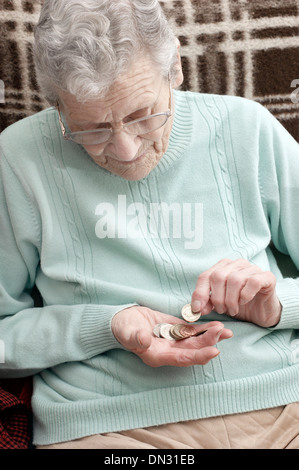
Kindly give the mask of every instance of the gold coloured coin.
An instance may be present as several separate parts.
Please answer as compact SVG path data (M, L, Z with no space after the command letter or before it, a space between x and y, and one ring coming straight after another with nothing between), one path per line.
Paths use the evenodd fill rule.
M181 313L181 314L184 320L188 322L194 322L198 320L201 316L201 313L199 312L196 313L192 312L191 305L192 304L187 304L182 308Z
M170 329L170 333L175 339L179 339L178 340L187 338L196 334L196 330L192 325L176 324Z
M177 340L180 340L192 337L198 336L206 332L208 330L204 330L198 331L198 329L191 325L180 324L176 324L175 326L174 324L170 330L170 334Z
M183 337L181 333L181 324L174 324L176 325L172 325L170 329L170 333L173 338L177 340L183 339Z

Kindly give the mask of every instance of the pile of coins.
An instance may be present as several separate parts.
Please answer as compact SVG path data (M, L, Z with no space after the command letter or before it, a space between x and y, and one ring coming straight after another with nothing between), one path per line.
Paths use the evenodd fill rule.
M191 325L181 324L175 324L162 323L155 325L153 332L156 337L163 338L167 339L171 341L184 339L200 335L206 332L207 330L198 331L198 328Z
M194 326L186 324L177 324L161 323L154 326L153 331L154 335L159 338L163 338L167 339L171 341L184 339L200 335L206 332L208 330L199 330ZM197 321L201 316L200 312L196 313L192 312L191 304L186 304L181 311L182 318L189 323Z

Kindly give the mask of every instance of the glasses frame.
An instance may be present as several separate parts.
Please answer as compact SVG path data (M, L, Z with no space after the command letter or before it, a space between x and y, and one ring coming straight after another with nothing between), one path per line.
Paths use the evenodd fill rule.
M129 134L134 135L141 135L143 136L151 133L159 129L165 125L173 113L173 95L172 91L170 77L169 80L169 94L170 92L169 101L169 108L167 111L153 114L148 116L142 117L127 123L120 121L121 127L123 129ZM106 140L100 143L88 144L89 145L100 145L109 142L114 132L114 128L96 129L84 131L80 131L67 133L66 128L62 120L61 111L60 112L59 102L57 101L56 107L58 112L58 116L59 122L61 129L62 135L65 140L69 140L78 143L74 138L77 136L81 136L110 131L110 137ZM131 125L159 116L165 115L165 122L160 126L152 131L146 133L140 134L136 134L130 131L129 129Z

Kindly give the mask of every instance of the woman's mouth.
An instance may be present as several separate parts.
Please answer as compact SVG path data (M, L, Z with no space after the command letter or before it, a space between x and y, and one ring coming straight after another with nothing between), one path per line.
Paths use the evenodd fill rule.
M136 163L140 161L145 157L146 153L147 152L143 152L142 154L137 157L136 157L133 159L128 161L124 160L117 160L117 161L126 165L129 164Z

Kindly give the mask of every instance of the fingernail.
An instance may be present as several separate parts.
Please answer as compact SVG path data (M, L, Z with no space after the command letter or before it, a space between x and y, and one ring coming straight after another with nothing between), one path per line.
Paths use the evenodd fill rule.
M213 359L217 357L220 353L219 349L217 352L216 351L212 358Z
M201 302L197 300L195 300L192 304L192 310L195 314L196 313L200 312L201 308Z
M220 338L222 332L224 328L223 326L217 333L216 342L218 342Z

